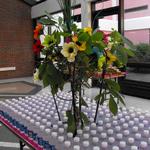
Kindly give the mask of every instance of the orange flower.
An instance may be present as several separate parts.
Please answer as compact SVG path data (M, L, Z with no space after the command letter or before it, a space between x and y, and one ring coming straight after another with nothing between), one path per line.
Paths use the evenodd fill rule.
M43 28L42 24L38 24L35 29L34 32L34 39L38 39L38 38L40 32Z
M39 40L37 40L35 44L33 46L33 51L36 55L40 54L40 51L44 48L41 44L41 41Z
M42 30L43 27L42 24L38 23L36 27L37 32L38 31Z

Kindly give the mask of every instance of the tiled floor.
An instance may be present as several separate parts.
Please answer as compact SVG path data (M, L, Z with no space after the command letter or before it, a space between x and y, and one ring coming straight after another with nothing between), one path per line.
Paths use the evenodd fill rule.
M8 131L4 126L0 126L0 150L17 150L19 149L18 140L15 136ZM132 107L141 108L143 111L148 110L150 111L150 100L146 99L136 98L138 97L126 96L125 94L125 98L126 106L128 107ZM90 88L92 89L87 89L85 90L85 94L86 96L91 98L92 100L97 93L98 93L98 89L96 88ZM0 80L0 83L20 81L25 81L33 83L32 77L28 77L26 78L13 79L5 80ZM51 90L48 88L44 88L46 89L43 89L39 92L48 92ZM66 84L64 90L67 91L70 89L69 86L69 84ZM40 85L41 85L41 82L36 83ZM6 100L3 98L1 98L1 100Z

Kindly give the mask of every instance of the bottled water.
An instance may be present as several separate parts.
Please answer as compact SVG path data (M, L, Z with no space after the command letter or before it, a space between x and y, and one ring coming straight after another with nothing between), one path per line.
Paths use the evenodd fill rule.
M43 148L47 150L51 149L51 145L56 145L56 149L69 150L116 150L120 149L121 150L138 150L136 149L145 150L150 150L150 129L149 125L150 117L150 113L146 110L143 114L140 110L136 111L135 108L129 109L123 108L122 111L118 110L118 116L113 116L105 104L99 109L98 116L96 124L94 122L92 115L94 116L95 113L96 103L85 97L85 99L89 107L82 106L82 111L89 115L89 119L90 121L89 125L84 127L83 130L78 129L77 136L73 138L71 133L66 133L68 125L65 124L68 119L65 111L71 108L71 101L65 101L60 98L62 98L69 100L71 97L69 93L63 92L59 92L60 99L56 97L57 102L61 115L62 121L59 121L54 102L52 95L45 93L39 95L28 97L16 99L8 100L4 102L0 102L0 115L4 115L7 120L13 125L17 127L21 132L28 134L29 137L37 141ZM2 111L6 112L5 115Z

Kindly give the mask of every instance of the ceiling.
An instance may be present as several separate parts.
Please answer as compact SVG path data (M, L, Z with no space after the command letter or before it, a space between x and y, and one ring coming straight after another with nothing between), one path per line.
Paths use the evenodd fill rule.
M42 2L47 1L45 0L23 0L23 1L31 6L33 6Z

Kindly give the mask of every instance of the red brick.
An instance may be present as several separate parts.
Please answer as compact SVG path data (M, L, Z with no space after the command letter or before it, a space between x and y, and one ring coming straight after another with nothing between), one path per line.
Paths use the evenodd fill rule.
M16 71L10 71L0 72L0 79L10 78L19 77L30 76L33 74L34 62L34 58L32 50L33 38L33 32L31 14L31 7L23 2L22 0L3 0L5 1L0 1L0 16L1 20L0 31L0 67L16 67Z

